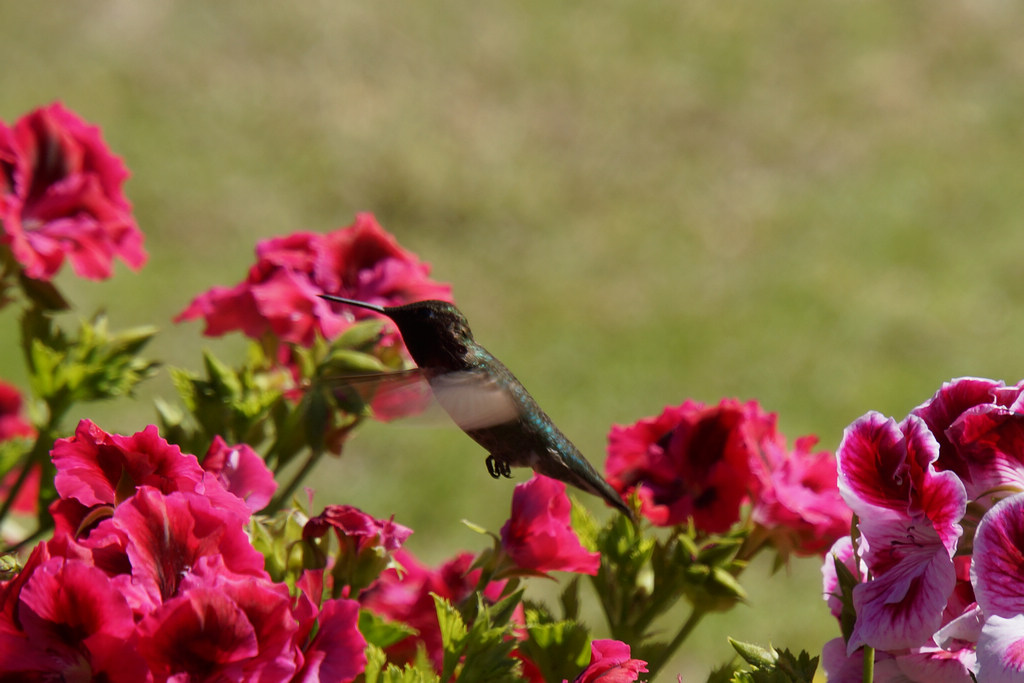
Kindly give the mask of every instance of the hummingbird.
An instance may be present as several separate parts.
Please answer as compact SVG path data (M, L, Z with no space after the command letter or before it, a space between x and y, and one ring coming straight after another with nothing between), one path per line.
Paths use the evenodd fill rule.
M322 299L370 310L385 316L394 322L412 358L424 376L438 402L460 428L488 452L486 467L492 478L511 477L511 467L530 467L537 472L598 496L632 519L633 513L620 496L601 476L570 440L562 433L510 370L475 340L465 317L452 303L438 300L425 300L397 306L383 306L321 293Z

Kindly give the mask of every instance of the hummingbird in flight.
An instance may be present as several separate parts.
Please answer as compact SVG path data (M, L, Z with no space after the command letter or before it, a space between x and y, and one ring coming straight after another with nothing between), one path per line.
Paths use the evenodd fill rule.
M506 366L475 341L465 317L452 303L436 300L420 301L398 306L382 306L321 293L322 299L370 310L385 316L394 322L412 358L422 373L437 401L459 427L487 451L486 466L492 478L511 477L511 467L530 467L537 472L603 498L609 504L633 519L633 513L620 496L601 476L568 438L563 434Z

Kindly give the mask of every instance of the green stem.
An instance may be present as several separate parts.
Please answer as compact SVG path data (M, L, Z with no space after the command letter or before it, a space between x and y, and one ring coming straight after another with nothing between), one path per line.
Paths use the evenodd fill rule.
M690 616L670 643L660 650L657 656L652 661L648 662L650 680L654 680L658 671L666 664L672 655L682 644L699 623L707 612L696 607Z
M864 646L863 651L863 672L862 679L864 683L872 683L873 679L873 669L875 650L869 646Z
M322 448L311 449L310 456L287 485L281 490L264 510L264 514L271 515L275 513L283 507L285 503L289 500L305 478L311 471L319 461L325 452Z

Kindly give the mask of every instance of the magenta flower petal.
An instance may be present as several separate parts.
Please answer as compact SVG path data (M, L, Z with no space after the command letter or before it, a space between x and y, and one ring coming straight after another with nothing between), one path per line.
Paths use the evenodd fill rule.
M873 578L855 587L853 596L858 618L848 646L851 653L863 643L881 650L925 646L941 625L946 603L956 585L956 570L952 559L962 530L959 522L966 509L966 494L963 484L953 472L934 470L940 446L921 418L911 415L901 425L876 413L869 413L848 427L838 450L840 492L858 516L863 545L860 553Z
M574 683L628 683L638 680L639 674L648 671L645 661L631 658L630 646L617 640L594 640L591 645L592 656L590 665L574 679Z
M973 560L971 570L976 599L986 617L996 616L1011 618L1024 613L1024 494L1018 494L1001 501L984 515L975 535Z
M366 641L357 628L359 604L352 600L339 599L327 601L320 610L318 631L308 649L304 652L305 662L303 668L295 679L295 683L316 683L320 681L336 681L340 683L348 683L364 671L366 663L365 649Z
M541 475L535 475L530 481L516 486L513 495L511 516L501 530L502 547L520 568L542 572L555 571L568 571L596 575L600 565L600 554L583 548L571 525L571 504L566 494L566 484Z
M16 676L10 680L71 680L81 675L90 680L108 680L126 683L146 679L145 663L136 650L133 615L125 600L104 572L84 562L55 557L36 565L27 565L23 572L27 573L14 610L23 632L19 633L12 623L6 627L0 626L0 671Z
M987 683L1018 683L1024 679L1024 614L1017 614L1011 617L989 616L977 645L977 680Z
M178 492L165 495L152 488L145 487L138 490L134 496L115 510L112 524L127 538L126 551L131 563L134 582L147 589L156 604L177 595L182 581L187 578L200 559L207 556L218 556L224 559L226 569L232 573L255 577L265 577L263 556L253 548L242 526L244 519L211 504L210 500L198 494Z
M933 546L904 555L899 562L880 575L867 582L858 584L853 590L853 603L858 617L848 645L850 654L865 643L883 651L917 647L927 642L941 625L942 612L956 579L952 560L937 543Z
M208 472L214 474L226 490L244 501L248 509L254 512L260 510L269 503L277 487L273 474L266 465L262 457L246 444L228 446L221 437L217 434L202 462L202 467Z

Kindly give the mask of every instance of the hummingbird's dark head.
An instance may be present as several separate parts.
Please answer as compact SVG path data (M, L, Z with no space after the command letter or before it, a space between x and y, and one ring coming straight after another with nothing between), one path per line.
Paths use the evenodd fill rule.
M465 318L453 304L438 300L425 300L398 306L388 307L326 294L320 294L321 299L371 310L387 316L395 323L412 358L422 368L440 368L459 369L473 340L472 334Z
M459 361L463 359L473 338L467 320L452 303L436 300L426 300L393 307L384 307L384 313L394 321L413 360L421 367L459 367Z

